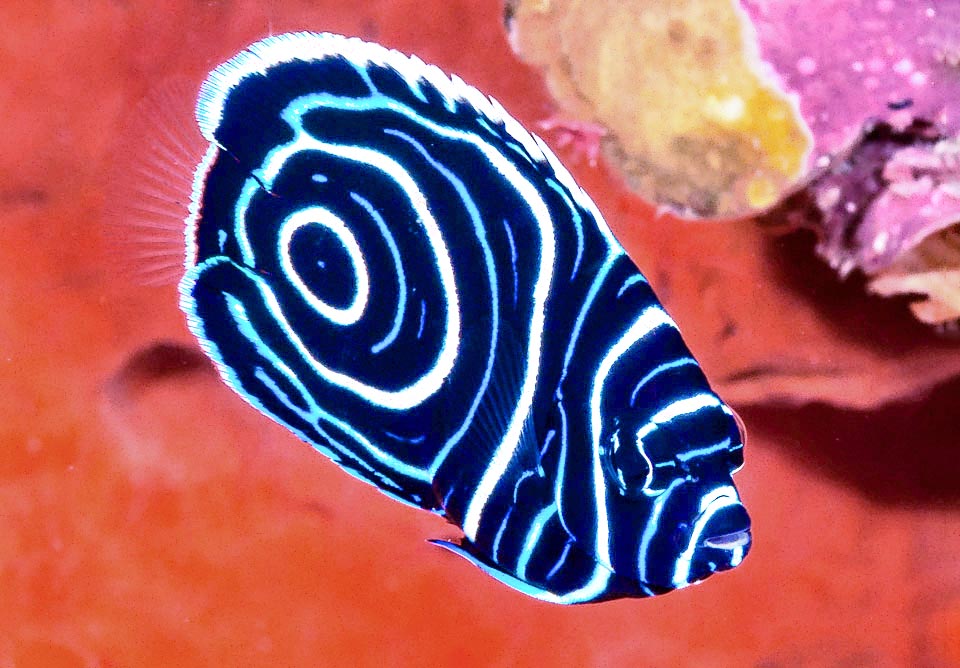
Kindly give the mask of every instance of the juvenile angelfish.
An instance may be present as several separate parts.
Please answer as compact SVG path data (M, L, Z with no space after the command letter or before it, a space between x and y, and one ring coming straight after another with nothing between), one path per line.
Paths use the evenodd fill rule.
M743 437L734 414L715 394L647 282L611 234L596 207L542 141L522 128L500 105L453 75L381 46L333 34L293 33L260 40L215 69L201 86L195 116L209 147L196 171L180 297L190 327L230 388L352 474L398 500L439 514L464 530L460 545L433 540L512 588L545 601L570 604L665 593L740 564L750 546L750 520L730 477L742 464Z

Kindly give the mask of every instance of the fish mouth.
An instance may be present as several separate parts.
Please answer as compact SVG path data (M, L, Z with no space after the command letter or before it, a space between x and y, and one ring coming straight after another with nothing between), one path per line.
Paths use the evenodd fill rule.
M696 551L704 550L708 552L716 551L730 553L739 552L742 556L749 549L752 539L750 518L744 507L737 498L720 497L698 518L695 525L700 527L699 535L692 536L688 547ZM717 554L712 558L723 562L727 557Z
M741 529L741 530L708 537L702 540L701 546L714 549L727 550L731 550L744 547L750 544L751 540L751 533L749 529Z
M749 516L737 497L731 495L717 496L698 518L694 526L700 528L690 538L687 549L678 561L678 568L674 576L674 585L702 580L714 573L729 570L740 564L750 549L752 541L751 526Z
M722 485L697 498L697 505L690 509L690 499L684 499L678 515L693 510L692 519L677 522L670 535L665 531L655 537L660 541L653 549L649 541L640 540L637 561L636 579L645 589L660 592L683 588L706 579L716 573L738 567L749 552L752 544L751 520L733 485Z

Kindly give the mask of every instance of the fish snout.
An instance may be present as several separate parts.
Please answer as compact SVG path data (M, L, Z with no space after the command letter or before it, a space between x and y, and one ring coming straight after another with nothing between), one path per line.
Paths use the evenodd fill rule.
M714 573L731 569L739 565L750 549L752 539L749 515L732 486L709 496L703 500L699 513L693 523L678 529L680 534L675 539L683 546L677 560L673 580L674 587L681 587L704 579Z
M751 541L751 524L749 516L744 506L738 502L723 507L710 515L706 520L699 538L698 547L717 550L734 550L739 548L745 550L749 548Z

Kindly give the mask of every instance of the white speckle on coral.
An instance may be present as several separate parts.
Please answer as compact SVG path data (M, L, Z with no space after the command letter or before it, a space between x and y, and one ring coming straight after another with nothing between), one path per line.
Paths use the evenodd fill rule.
M934 195L941 193L954 199L960 199L960 183L956 182L942 183Z
M889 232L885 230L881 230L875 238L872 244L872 250L877 254L883 253L887 246L889 239Z
M817 196L817 205L822 210L828 210L833 208L839 201L842 193L839 187L835 186L831 186Z
M914 71L914 66L912 61L908 58L903 58L893 65L893 70L897 73L903 75L909 74Z
M936 12L935 8L931 7L928 7L925 11L925 16L928 18L933 18L936 16Z
M817 69L817 65L816 60L809 56L804 56L798 60L796 67L799 72L804 75L812 75Z
M706 101L706 109L709 114L722 122L731 123L736 121L742 118L746 110L746 106L743 98L737 95L731 95L723 98L719 98L715 96L709 96Z
M913 113L908 109L898 111L894 112L888 117L887 121L897 130L903 132L913 123L914 119Z
M912 181L899 181L891 183L888 190L893 194L897 196L906 198L922 196L927 196L934 191L934 180L929 176L924 176L920 178Z
M950 171L960 171L960 143L956 140L943 140L935 145L933 150L934 154L939 160L940 164Z
M831 159L829 155L822 155L817 158L815 163L817 168L824 169L830 165Z
M852 214L857 211L857 205L852 201L846 201L844 208L847 213Z
M916 71L911 74L908 80L910 84L916 87L923 86L927 81L927 76L924 72Z
M937 48L934 52L934 56L937 62L946 64L952 67L956 67L960 66L960 51L950 51L944 48Z
M865 67L862 61L856 60L851 65L851 69L856 72L861 73L864 71Z

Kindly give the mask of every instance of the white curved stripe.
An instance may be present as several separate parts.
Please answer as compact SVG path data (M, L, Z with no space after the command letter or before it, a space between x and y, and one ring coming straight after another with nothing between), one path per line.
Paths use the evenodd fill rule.
M197 240L197 227L199 222L201 203L208 175L210 170L219 154L220 150L214 143L207 148L203 157L195 170L192 185L190 200L188 208L188 214L184 222L184 235L185 249L184 266L185 274L196 265L198 249Z
M518 256L513 234L508 219L502 219L502 225L506 234L510 252L510 263L513 280L513 292L512 290L514 308L516 307L519 299L519 279L517 265Z
M639 272L633 275L632 275L622 284L617 293L617 298L620 298L624 293L627 290L633 285L637 283L647 284L646 278Z
M548 186L556 192L564 201L570 211L574 230L576 235L577 243L577 249L570 275L570 281L573 281L579 269L584 251L585 242L582 218L576 206L559 182L554 179L548 178L546 181Z
M590 579L583 587L561 595L556 596L556 602L564 604L570 604L581 603L595 600L607 591L612 572L598 564L595 569Z
M572 538L568 538L560 555L556 562L547 574L545 579L550 580L563 567L572 547L574 542Z
M646 451L642 439L638 438L636 443L638 451L644 460L648 470L648 472L644 482L643 489L645 490L649 490L654 478L654 464Z
M730 563L731 567L735 567L739 565L742 561L745 554L745 549L742 545L734 549L731 558Z
M674 322L659 305L651 305L644 309L631 326L611 348L598 366L591 390L590 413L591 441L593 450L591 475L594 487L594 498L597 522L596 533L596 557L601 564L612 569L610 554L610 531L606 500L607 487L600 459L600 438L602 427L600 408L603 385L614 364L635 344L656 329L663 326L675 327Z
M562 403L557 403L557 409L560 419L560 425L559 432L563 436L558 440L560 445L556 470L557 472L554 484L554 498L557 502L559 519L567 532L572 534L569 526L565 523L563 510L565 497L564 494L564 483L567 466L567 451L569 444L568 431L566 413L563 407Z
M694 413L704 408L711 407L718 407L722 405L718 398L713 393L699 393L694 395L672 402L652 416L650 422L661 424L668 422L682 415L686 415Z
M638 551L638 580L642 583L646 583L648 555L650 544L659 527L660 516L666 503L674 489L683 483L683 479L674 479L666 489L654 501L652 509L643 530Z
M730 437L712 445L700 448L688 450L676 454L678 461L684 462L699 457L705 457L718 452L726 452L730 450L731 442L732 442Z
M399 334L406 311L407 297L406 277L404 271L398 248L390 230L382 216L370 202L355 192L351 192L350 197L367 211L378 227L391 255L394 265L394 270L396 274L398 287L397 302L393 325L384 338L371 346L371 352L377 354L392 344Z
M385 106L414 120L437 134L472 144L481 151L490 163L520 194L530 206L541 232L541 258L540 271L533 292L533 306L525 377L517 407L505 435L468 506L467 518L475 534L482 508L505 471L519 440L524 421L532 403L539 368L546 303L555 257L554 232L548 209L534 186L522 177L518 169L499 152L477 136L433 123L391 100L363 101L339 99L328 95L312 94L294 100L281 114L296 132L294 140L271 151L265 160L261 175L268 189L289 157L302 150L317 150L365 163L388 174L404 189L427 232L433 247L444 247L435 221L430 214L423 196L412 179L395 161L375 151L354 146L344 146L322 142L305 133L300 119L305 112L320 105L332 107L339 105L355 109ZM460 313L451 267L449 292L441 270L441 279L447 293L448 313L457 328L448 327L440 359L428 375L401 391L387 392L356 382L351 378L326 368L313 357L283 318L275 297L260 283L261 292L278 321L306 361L325 379L353 391L379 405L390 408L404 409L420 403L438 389L453 365L459 343ZM449 267L450 257L445 251L437 258ZM437 369L446 370L439 382L427 384L428 380L437 380ZM397 400L397 393L404 393L405 402ZM412 389L431 392L419 396Z
M507 510L502 520L499 528L495 536L492 546L491 554L495 562L498 562L499 558L499 551L500 543L507 527L511 516L516 506L511 505Z
M669 422L679 416L694 413L705 408L715 406L724 406L713 393L699 393L688 397L671 402L652 416L649 421L639 428L636 435L638 443L660 426ZM708 454L716 449L716 445L702 451L695 451L701 454ZM680 458L684 458L681 453Z
M605 283L608 275L619 255L623 253L622 249L611 247L607 252L603 263L598 270L585 297L572 329L570 337L570 342L565 353L562 368L560 382L566 377L567 370L579 341L580 335L587 316L600 289Z
M631 406L635 403L637 395L644 386L659 374L668 370L687 365L692 365L696 366L697 362L691 357L682 357L671 361L662 363L646 374L637 384L631 394L630 401Z
M249 267L254 267L256 263L255 253L246 231L246 218L247 210L254 195L261 192L263 188L261 183L253 178L247 178L245 181L234 205L234 234L240 250L242 262Z
M638 433L636 439L636 446L638 451L645 463L647 471L643 485L641 487L645 494L650 495L650 485L652 484L654 476L654 463L650 458L643 444L643 438L647 435ZM615 456L621 446L619 439L619 429L612 435L613 445L612 451ZM616 474L624 490L627 490L627 482L623 477L621 471L615 470Z
M362 251L354 235L344 222L330 211L318 206L314 206L299 210L287 217L281 224L279 232L280 262L286 276L297 289L303 298L312 308L331 321L342 326L352 325L361 318L367 306L369 295L369 275ZM329 229L336 237L346 251L350 259L356 280L355 294L350 304L345 307L334 307L317 298L299 275L293 265L290 250L293 235L298 231L310 225L317 225Z
M520 579L526 580L526 571L535 549L545 527L546 522L556 513L556 504L551 504L537 513L527 534L518 559L516 570L517 574Z

